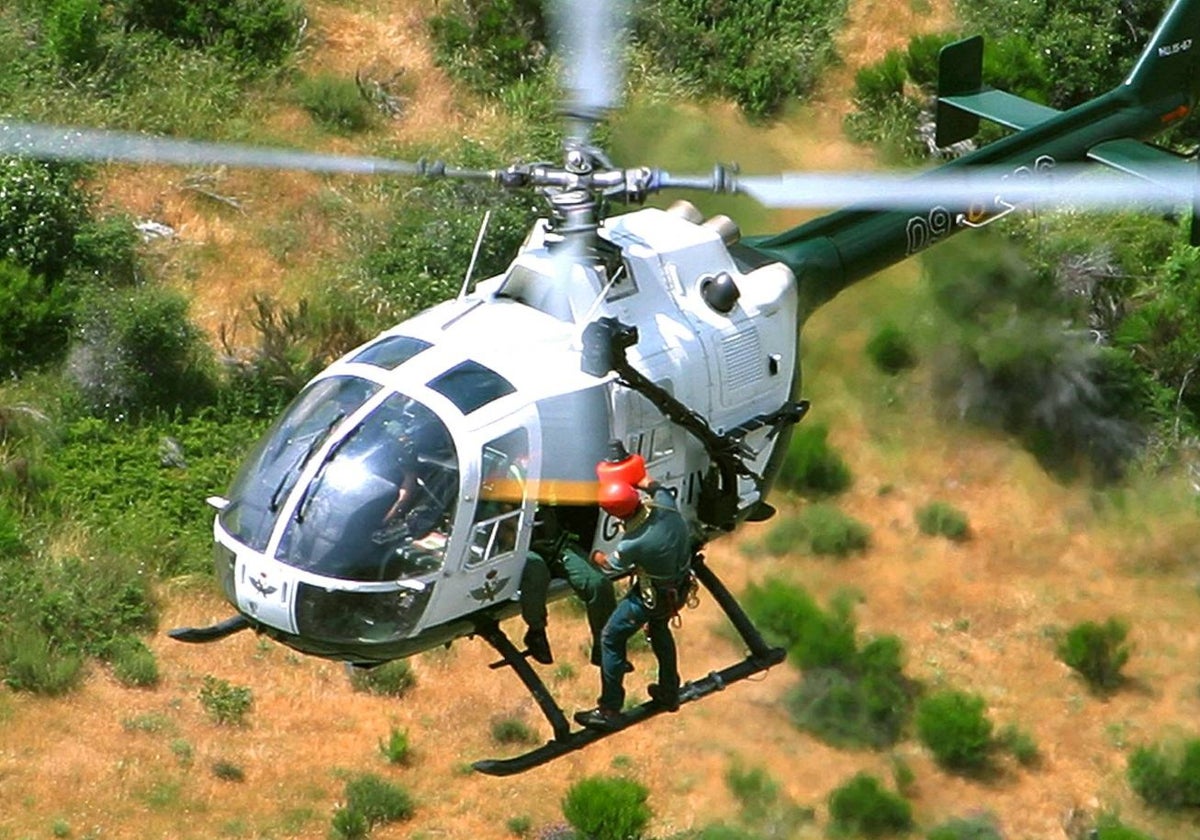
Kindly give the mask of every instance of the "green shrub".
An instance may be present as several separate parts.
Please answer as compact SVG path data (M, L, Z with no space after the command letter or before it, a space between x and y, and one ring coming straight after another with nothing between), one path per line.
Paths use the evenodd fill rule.
M4 667L5 682L11 689L53 696L64 694L78 686L83 677L84 657L76 651L57 644L38 626L19 618L15 621L9 621L0 633L0 663Z
M774 557L798 551L804 551L821 555L845 556L851 553L864 550L869 545L869 528L831 505L814 504L801 511L798 515L781 519L773 525L764 537L763 548Z
M800 514L800 518L808 533L809 548L814 554L841 556L865 550L869 543L869 528L831 505L815 504L804 509Z
M1127 624L1111 616L1103 625L1088 620L1071 627L1058 646L1058 656L1062 661L1081 675L1092 690L1101 693L1112 691L1121 685L1123 678L1120 672L1128 660L1130 653L1129 647L1124 643L1128 630Z
M950 504L942 501L934 501L916 510L915 517L919 530L924 534L934 536L943 536L954 541L966 541L969 537L969 523L965 514Z
M652 814L647 804L648 792L644 786L633 780L616 777L591 776L578 781L569 788L562 802L563 815L571 826L581 835L592 840L640 840Z
M542 70L547 64L547 29L541 3L536 0L454 0L441 7L429 22L437 62L454 77L470 86L475 92L494 97L505 87Z
M59 280L73 263L75 235L89 218L89 198L76 182L80 173L78 167L17 158L0 158L0 194L4 194L4 201L0 202L0 253L3 257L52 282Z
M1156 840L1150 835L1124 825L1119 818L1111 814L1101 815L1097 823L1095 840Z
M533 828L533 821L531 817L527 815L519 815L507 819L505 825L507 831L511 834L518 837L527 837L531 832Z
M876 778L864 773L859 773L846 783L833 790L828 798L832 830L844 834L872 837L878 837L908 832L913 826L911 805L904 798L883 789Z
M159 680L158 664L154 654L141 639L130 636L116 638L105 653L112 666L114 675L124 685L136 687L148 687L156 685Z
M903 95L905 82L907 77L904 53L898 50L891 50L880 61L860 68L855 74L854 95L855 101L860 107L864 106L873 107Z
M221 759L214 762L212 766L212 772L215 777L223 781L236 782L241 782L245 780L245 774L243 769L239 766L225 759Z
M999 733L996 740L998 746L1010 752L1013 756L1022 766L1029 767L1035 766L1040 760L1040 751L1036 741L1030 733L1013 724L1008 724Z
M211 352L202 331L187 318L188 302L178 293L162 287L147 286L136 289L123 289L89 296L81 311L67 370L90 412L111 417L144 417L157 411L194 410L214 401L216 392Z
M907 333L890 323L885 323L877 329L868 341L866 348L867 355L878 370L890 375L895 375L916 366L917 362L916 353L911 339Z
M539 740L538 734L523 719L511 717L501 717L493 720L491 726L491 736L498 744L533 744Z
M395 660L368 668L351 668L350 673L351 686L356 690L384 696L401 697L416 685L416 677L409 660Z
M902 644L895 636L885 636L870 641L848 662L836 668L807 669L801 684L785 698L787 707L794 724L834 746L880 748L896 743L902 735L912 711L916 687L902 672Z
M356 133L369 127L372 113L370 104L366 101L354 80L328 73L322 73L315 76L306 78L298 85L297 94L300 104L319 124L333 131L344 133Z
M650 55L650 62L708 93L733 98L751 117L769 117L778 112L789 99L806 94L834 54L834 36L840 26L847 5L843 2L731 3L717 7L688 0L667 0L635 6L635 42Z
M226 680L206 675L199 693L199 697L201 704L212 720L218 724L240 726L245 724L245 719L253 704L252 690L248 687L236 686Z
M34 365L54 359L64 350L68 333L69 301L61 286L50 287L43 278L18 265L0 260L0 377L8 377Z
M945 690L924 698L918 702L916 710L916 729L921 742L930 749L939 765L953 772L977 773L988 769L994 745L991 722L986 716L986 703L982 697L954 690Z
M778 579L769 579L761 585L751 584L742 599L748 614L768 639L787 648L791 659L800 669L835 667L853 662L856 652L855 629L849 597L834 598L828 612L822 610L805 589Z
M1137 748L1130 758L1127 769L1127 778L1132 789L1149 805L1167 809L1195 808L1200 806L1200 739L1191 739L1184 742Z
M940 50L958 38L954 33L932 33L916 35L910 38L905 53L905 68L910 80L925 89L935 89L937 81Z
M366 837L373 828L379 825L409 819L413 814L414 806L411 796L405 789L372 774L361 774L350 779L345 786L345 804L334 811L330 833L335 837L353 840Z
M782 487L807 495L820 496L840 493L849 488L852 481L850 470L843 459L828 443L828 427L820 423L801 424L795 431L777 478Z
M94 69L105 57L100 37L102 9L99 0L57 0L45 22L45 39L46 47L59 65L69 71L83 72Z
M963 818L954 818L943 823L930 830L926 836L928 840L1003 840L1003 836L1000 832L994 818L988 815L980 815Z
M213 50L247 66L269 66L279 64L297 45L304 8L295 0L124 0L122 9L127 29L155 31L187 47Z
M779 785L764 768L756 767L747 769L738 764L734 764L726 771L725 780L730 791L739 802L744 817L748 822L757 823L773 809L777 807L781 793Z
M392 727L387 741L379 741L379 750L389 764L406 765L411 761L411 746L407 730Z

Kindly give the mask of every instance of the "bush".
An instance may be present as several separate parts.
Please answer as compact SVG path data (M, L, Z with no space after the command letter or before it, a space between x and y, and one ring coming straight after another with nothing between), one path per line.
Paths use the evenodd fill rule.
M225 680L206 674L199 695L201 704L212 720L221 725L241 726L245 724L245 719L253 704L252 690L248 687L236 686Z
M78 686L83 676L84 657L76 651L55 643L50 636L37 625L18 618L7 623L0 635L0 663L4 666L5 683L14 690L54 696L65 694Z
M829 797L830 818L833 831L845 834L878 837L906 832L913 827L911 806L904 798L883 789L876 778L864 773L859 773L846 783L832 791Z
M134 687L151 687L159 682L159 672L156 657L143 641L135 637L127 636L115 640L109 647L106 655L112 666L114 675L124 685Z
M1119 687L1124 679L1120 672L1128 660L1131 650L1124 643L1128 630L1127 624L1110 617L1104 624L1088 621L1073 626L1058 645L1058 656L1062 661L1081 675L1093 691L1100 693L1109 692Z
M927 840L1004 840L993 817L986 815L964 818L954 818L931 829L927 835Z
M369 128L371 117L371 107L364 97L355 81L329 73L322 73L305 79L298 85L297 96L302 107L321 125L336 132L353 133Z
M779 111L788 99L806 94L833 56L834 34L838 31L847 5L843 2L822 3L802 0L771 4L731 3L717 7L688 0L665 0L659 3L638 5L635 14L635 41L650 54L652 63L679 76L707 93L733 98L751 117L770 117Z
M103 416L143 418L157 411L194 410L215 401L216 390L211 352L202 333L187 317L188 303L181 295L167 288L146 286L139 289L119 290L90 296L83 307L68 363L68 373L90 411Z
M849 487L852 481L851 473L843 458L827 443L828 427L821 423L802 424L795 430L779 473L778 480L782 487L807 495L819 496L840 494Z
M123 14L126 29L155 31L186 47L213 50L249 67L270 66L280 63L296 46L304 11L296 0L123 0Z
M916 522L920 531L924 534L932 536L943 536L954 541L964 541L969 538L969 524L965 514L948 503L940 501L934 501L918 509L915 513Z
M379 750L388 763L398 765L407 765L411 759L411 746L407 730L399 729L392 727L387 741L379 741Z
M21 266L53 283L62 278L73 261L75 236L89 217L89 198L76 183L81 170L76 167L18 158L0 158L0 194L4 194L4 201L0 202L0 258Z
M454 77L471 87L475 92L494 97L505 87L542 70L548 64L547 29L541 3L536 0L455 0L428 20L437 62Z
M785 700L794 723L827 743L842 747L882 748L896 743L902 735L911 713L917 686L902 673L902 645L895 636L884 636L871 641L858 652L851 662L839 668L825 668L806 671L802 682Z
M1155 840L1150 835L1124 825L1119 818L1110 814L1102 816L1098 821L1094 840Z
M1009 724L1001 730L996 740L997 745L1009 751L1022 766L1029 767L1035 766L1040 760L1040 752L1036 741L1030 733L1013 724Z
M350 685L356 690L384 696L401 697L416 685L416 677L409 660L396 660L371 667L355 667L350 670Z
M868 341L866 348L868 356L876 368L889 375L895 375L916 366L917 359L914 347L909 335L891 323L887 323L878 328Z
M1200 808L1200 739L1192 739L1182 743L1138 748L1130 758L1127 769L1127 778L1131 787L1147 804L1165 809Z
M806 590L778 579L769 579L760 586L751 583L743 598L746 611L768 640L786 647L793 663L802 669L843 666L853 662L856 652L855 629L849 597L834 598L829 612L823 611Z
M0 378L7 378L31 366L55 359L65 349L68 333L69 301L60 286L49 287L43 278L16 264L0 260Z
M533 744L539 740L537 733L522 719L511 717L501 717L493 720L491 726L491 736L498 744Z
M953 690L945 690L929 696L918 702L916 712L917 733L922 743L930 749L939 765L952 772L976 773L986 770L989 766L994 743L992 736L992 725L986 716L986 703L982 697Z
M220 780L239 783L245 781L245 774L243 769L239 766L227 760L221 759L214 762L212 766L213 775Z
M94 69L104 59L104 50L100 41L102 9L99 0L57 0L45 22L45 35L46 47L57 63L67 71L84 72Z
M332 829L335 836L346 838L364 838L370 830L378 825L410 819L414 811L414 804L408 791L373 774L360 774L348 780L345 786L345 804L335 812L332 821Z
M776 556L802 550L821 555L845 556L851 553L864 550L869 544L869 528L830 505L816 504L807 507L797 516L779 520L767 533L762 545L769 554Z
M903 95L906 79L905 54L898 50L891 50L878 62L862 67L855 74L854 99L857 106L875 107Z
M562 802L563 815L571 826L581 835L592 840L637 840L643 836L643 832L652 814L647 804L648 792L643 785L626 778L593 776L582 779L569 788Z

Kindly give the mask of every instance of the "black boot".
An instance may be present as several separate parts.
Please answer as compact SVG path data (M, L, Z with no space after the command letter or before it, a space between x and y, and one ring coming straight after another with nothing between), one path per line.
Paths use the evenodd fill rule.
M678 690L672 692L664 689L659 684L649 684L647 687L647 692L652 700L659 706L671 712L678 711L680 704L679 694Z
M548 665L553 663L553 656L546 632L544 628L529 628L524 637L524 641L528 655L540 664Z
M603 731L612 731L619 728L621 719L620 712L599 706L590 710L575 713L574 720L579 724L587 728Z

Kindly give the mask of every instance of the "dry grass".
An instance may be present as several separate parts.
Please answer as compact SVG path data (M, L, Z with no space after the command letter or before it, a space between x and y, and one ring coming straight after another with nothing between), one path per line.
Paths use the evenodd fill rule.
M946 776L912 740L896 749L916 774L914 809L923 826L978 808L995 812L1009 838L1064 838L1072 815L1117 807L1127 821L1163 837L1182 836L1183 824L1145 811L1122 779L1128 749L1175 729L1187 730L1200 712L1195 666L1200 650L1195 614L1196 525L1178 487L1142 509L1135 499L1121 516L1097 516L1089 490L1055 484L1028 456L987 435L948 428L921 402L918 385L898 394L905 408L885 408L862 353L870 314L883 302L913 294L915 269L909 264L843 296L813 319L806 331L806 371L815 409L858 477L842 506L874 529L871 551L839 563L801 557L750 560L738 550L738 539L756 539L761 525L710 547L710 562L735 590L771 575L788 575L825 599L841 587L854 586L864 595L856 616L864 633L897 633L906 643L910 674L932 686L947 685L984 694L996 724L1015 723L1033 734L1044 757L1038 770L1011 768L987 785ZM559 802L572 781L621 765L649 787L656 837L732 817L737 808L723 778L733 760L766 768L794 801L817 807L817 822L798 836L822 837L828 792L860 769L890 779L890 755L833 750L792 728L780 700L798 679L787 666L514 780L463 773L470 760L504 752L491 741L489 723L495 716L538 717L514 677L485 668L494 656L482 642L468 641L414 660L418 686L400 701L352 692L339 665L301 657L243 634L203 650L154 638L163 680L154 690L123 689L103 668L94 667L81 692L52 701L0 691L0 838L48 835L58 819L78 838L326 837L345 771L379 773L412 789L417 807L413 822L377 829L373 837L505 838L507 818L527 814L537 827L561 820ZM107 198L178 227L182 241L163 253L196 296L196 312L210 329L233 318L254 289L288 290L308 261L338 243L320 215L308 211L321 179L230 174L219 185L246 201L246 218L179 190L177 171L140 170L137 179L114 172ZM425 4L367 2L313 4L314 45L307 67L348 72L372 62L413 71L421 79L411 116L387 129L417 137L465 125L449 83L433 69L412 18ZM859 65L946 21L949 2L937 0L926 14L874 0L859 0L841 48L845 63L816 105L765 131L762 139L793 167L857 166L865 154L840 138L847 80ZM1053 655L1052 629L1111 615L1128 620L1135 652L1126 671L1134 685L1102 703ZM593 705L598 677L586 663L584 622L578 614L557 608L550 629L556 652L577 674L553 683L566 710ZM685 675L700 676L737 656L708 597L678 633ZM253 688L255 703L246 730L220 728L207 720L196 697L206 673ZM912 512L933 498L945 498L967 514L975 538L962 545L919 535ZM162 627L217 621L228 610L212 597L168 591ZM415 758L406 769L384 764L376 745L394 727L409 731ZM295 224L311 250L281 256L264 244L264 230ZM208 770L219 759L243 768L245 784L222 782ZM295 111L273 117L273 132L307 132ZM654 669L642 653L630 689L642 695ZM142 715L166 722L157 732L132 729L122 722ZM1165 526L1130 530L1146 510Z

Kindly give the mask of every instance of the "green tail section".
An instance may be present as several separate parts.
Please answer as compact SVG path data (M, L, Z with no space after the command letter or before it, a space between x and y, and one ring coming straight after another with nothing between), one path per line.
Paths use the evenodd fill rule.
M1148 45L1124 84L1142 101L1154 100L1171 93L1187 95L1189 109L1194 104L1200 88L1200 76L1198 62L1200 55L1200 0L1177 0L1168 9Z
M970 61L973 67L954 68L943 111L966 116L956 128L969 134L979 116L1023 129L939 168L945 170L984 166L1035 171L1058 164L1098 162L1138 174L1137 162L1156 150L1144 151L1137 142L1156 135L1190 114L1200 91L1200 0L1175 0L1164 16L1150 42L1125 81L1113 90L1061 113L991 89L980 83L977 67L982 56L968 50L970 41L955 46L960 63ZM801 301L801 321L848 286L963 229L980 225L968 219L968 207L936 206L924 210L894 211L848 208L775 235L747 238L743 243L766 258L787 264L797 276Z

